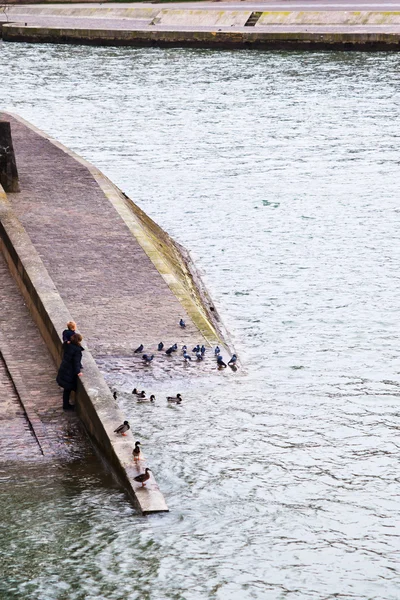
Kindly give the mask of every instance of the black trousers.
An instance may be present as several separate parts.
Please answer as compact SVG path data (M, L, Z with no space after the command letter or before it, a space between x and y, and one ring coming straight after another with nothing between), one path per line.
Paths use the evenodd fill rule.
M69 400L72 389L64 389L63 392L63 408L64 410L68 409L73 405L70 405Z

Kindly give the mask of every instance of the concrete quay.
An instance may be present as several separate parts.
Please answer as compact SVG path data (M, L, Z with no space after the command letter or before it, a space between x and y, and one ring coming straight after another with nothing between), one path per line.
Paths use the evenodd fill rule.
M400 3L362 3L345 1L341 3L302 2L295 0L291 2L214 2L151 4L84 4L9 6L7 10L8 24L3 24L2 33L4 41L22 41L36 43L61 43L139 46L171 46L215 48L292 49L398 50L400 40Z
M217 314L186 253L162 230L96 169L20 118L2 113L0 119L10 121L19 174L20 192L0 195L0 232L3 255L56 366L61 360L61 332L68 320L75 319L85 339L84 374L79 383L76 403L78 416L124 488L143 514L168 511L168 507L153 476L144 489L133 478L146 467L142 460L139 465L131 458L135 440L130 431L124 439L113 432L125 418L112 396L99 367L109 360L126 358L138 374L145 368L140 356L132 352L142 342L146 351L154 352L159 341L190 346L198 343L223 345L222 328ZM171 359L158 353L156 368L167 375L171 368ZM52 386L57 404L61 407L61 393L54 388L55 367L51 369ZM179 328L179 321L183 316L187 325L185 329ZM209 366L205 360L198 368L206 372Z

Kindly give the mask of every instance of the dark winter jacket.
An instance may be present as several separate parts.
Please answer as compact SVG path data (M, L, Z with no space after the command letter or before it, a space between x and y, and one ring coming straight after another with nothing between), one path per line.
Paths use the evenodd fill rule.
M62 332L62 336L63 342L68 342L70 341L72 336L76 333L76 331L68 329L67 329Z
M82 354L84 350L82 347L72 343L63 343L63 357L56 380L59 386L65 389L76 390L77 386L77 375L82 371Z

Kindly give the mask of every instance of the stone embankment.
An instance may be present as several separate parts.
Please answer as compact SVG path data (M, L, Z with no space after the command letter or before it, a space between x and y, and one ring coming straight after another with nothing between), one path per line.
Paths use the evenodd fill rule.
M99 366L106 361L137 358L133 368L139 373L145 366L133 350L143 342L146 351L154 351L159 341L188 345L222 343L222 326L208 296L200 286L195 270L182 249L128 198L96 169L21 119L3 113L0 118L10 121L19 175L20 192L0 195L0 229L3 255L57 367L60 361L62 348L60 334L68 320L75 319L87 343L84 359L84 373L77 393L77 412L89 433L125 488L144 514L169 510L154 478L143 489L133 479L146 465L134 463L132 456L134 441L131 431L125 438L118 437L113 430L125 419L105 382ZM41 394L51 394L58 418L61 409L61 396L54 382L55 370L34 364L33 374L50 373L42 381ZM28 421L33 420L42 399L34 399L31 394L26 410ZM171 368L167 357L158 355L157 370L166 372ZM25 363L26 349L20 347L20 370ZM186 329L179 328L179 319L186 319ZM205 360L198 370L205 372L209 367ZM23 332L16 331L15 340L23 339ZM34 431L39 431L43 422L40 418ZM31 389L33 384L27 381L26 388ZM5 343L5 360L9 350Z
M223 5L202 5L197 8L183 4L178 8L161 5L124 6L107 4L90 6L70 5L46 5L10 6L7 10L7 16L11 23L3 25L3 40L11 41L141 46L183 46L221 48L353 49L378 50L398 49L400 41L400 11L360 10L263 10L269 5L249 8L245 3L240 8Z

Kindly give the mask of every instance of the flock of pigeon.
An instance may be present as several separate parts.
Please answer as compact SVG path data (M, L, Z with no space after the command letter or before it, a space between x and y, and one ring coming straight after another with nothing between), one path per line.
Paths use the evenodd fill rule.
M219 369L227 368L228 365L234 370L236 370L237 355L233 354L231 359L226 364L220 352L220 348L216 346L214 353L217 363ZM147 398L144 390L139 392L135 387L131 393L135 395L138 403L154 403L156 399L154 394ZM134 480L142 484L142 488L146 485L146 481L150 478L150 469L146 467L145 472L133 478ZM207 348L198 344L192 351L199 362L203 360ZM124 423L115 429L114 433L125 436L130 427L129 421L124 421ZM183 400L179 392L176 396L167 396L167 403L181 404ZM192 360L192 356L188 352L187 346L185 344L182 348L183 361L188 362ZM134 460L140 460L140 442L136 441L133 453ZM155 355L142 354L142 358L145 365L149 365L153 360ZM179 349L176 343L165 350L165 354L170 356ZM133 352L138 353L143 352L144 348L143 344L142 344ZM162 341L158 345L158 351L164 351L164 345ZM182 329L186 327L184 320L181 318L179 324ZM117 400L117 392L114 390L113 397Z
M230 366L236 370L237 357L235 353L226 365L220 353L220 349L217 345L214 351L218 367L220 369ZM198 362L204 360L206 349L203 343L202 347L198 344L192 351L195 357ZM189 353L186 345L182 345L182 353L185 363L193 360L192 357ZM144 364L148 366L154 360L155 356L154 354L150 354L144 353L142 357ZM176 343L165 350L165 355L170 356L178 351L178 346ZM140 343L140 346L134 350L134 354L142 353L144 349L144 345ZM165 347L163 342L159 342L157 350L161 353ZM179 324L181 328L185 328L186 326L184 319L180 319Z

